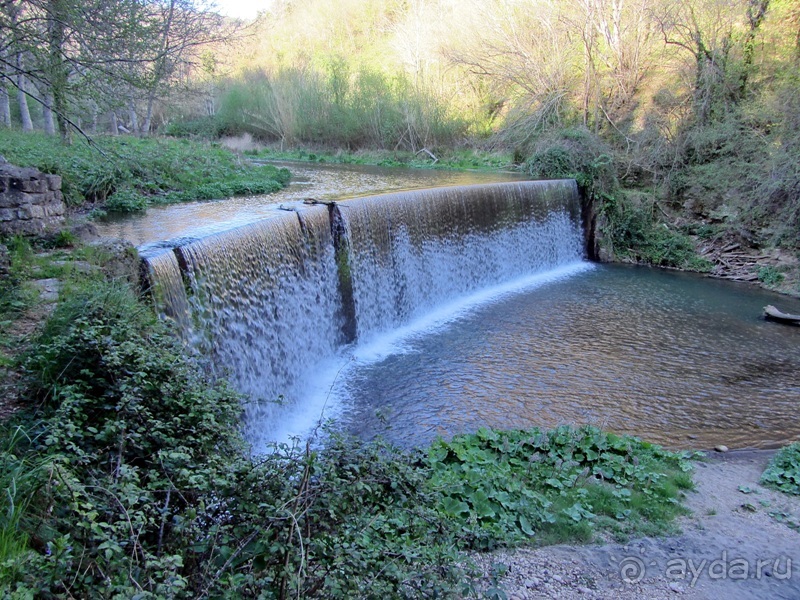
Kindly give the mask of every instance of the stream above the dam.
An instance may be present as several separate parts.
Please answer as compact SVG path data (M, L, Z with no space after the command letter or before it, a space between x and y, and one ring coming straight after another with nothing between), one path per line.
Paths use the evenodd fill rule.
M166 241L178 238L198 238L273 216L282 206L293 206L308 198L327 201L369 194L444 186L515 181L526 179L523 175L511 173L377 167L364 165L340 165L287 161L268 161L274 166L288 168L292 175L291 181L283 190L270 194L152 206L143 214L131 214L113 215L96 223L102 237L124 238L145 251Z

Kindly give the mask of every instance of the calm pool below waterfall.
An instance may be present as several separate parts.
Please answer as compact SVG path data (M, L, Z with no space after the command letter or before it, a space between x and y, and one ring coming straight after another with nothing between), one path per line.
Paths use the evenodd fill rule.
M352 271L351 305L344 309L336 273L341 247L334 252L334 216L319 206L287 214L278 205L297 206L302 198L337 199L402 189L520 179L504 176L366 168L298 165L294 184L280 195L152 208L147 215L107 222L102 233L130 239L152 258L151 276L161 279L170 313L192 330L187 338L242 390L261 399L248 407L245 430L259 450L269 441L306 435L316 423L331 416L346 429L368 438L380 435L402 445L423 444L433 438L489 426L514 428L588 423L619 432L635 434L673 448L772 447L800 438L800 330L763 321L762 306L774 303L787 312L800 313L800 302L748 286L658 269L590 264L580 259L580 226L566 187L556 187L566 203L562 209L550 190L535 208L523 208L519 198L485 200L485 191L452 191L418 196L377 196L337 208ZM342 339L342 312L352 311L354 339ZM270 402L278 394L286 397L283 406ZM479 274L470 267L487 259ZM464 227L464 214L476 222Z
M578 273L486 304L435 332L412 334L381 360L358 360L358 350L333 389L332 398L345 409L342 419L350 430L367 438L379 435L399 444L422 444L434 438L488 426L511 428L589 423L618 432L634 434L672 448L710 448L720 443L732 447L774 447L800 437L800 329L767 322L760 317L762 306L772 302L800 314L800 302L766 293L756 288L676 272L637 267L597 265Z

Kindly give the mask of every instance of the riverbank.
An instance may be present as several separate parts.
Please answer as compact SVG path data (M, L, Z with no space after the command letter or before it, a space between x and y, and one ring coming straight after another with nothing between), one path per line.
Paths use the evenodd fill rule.
M678 520L680 534L661 537L635 538L625 543L603 542L586 545L556 545L543 548L503 551L476 557L488 575L493 563L504 563L508 573L499 580L510 600L617 598L621 600L664 600L672 598L747 600L800 597L800 497L787 495L762 486L758 481L774 451L734 451L726 454L714 453L705 461L695 463L695 490L688 493L685 503L691 514Z
M215 143L161 137L97 136L88 141L78 140L69 145L44 134L0 128L0 153L9 163L21 167L33 167L45 173L59 175L61 179L61 191L68 207L79 214L101 216L108 212L126 213L144 211L150 205L226 198L234 196L265 194L279 190L288 182L290 175L287 170L265 165L256 165Z
M291 569L309 569L301 583L310 596L320 592L319 572L357 551L355 562L339 565L350 583L340 589L342 597L375 584L369 573L397 569L383 591L391 597L394 584L411 576L455 595L464 586L481 585L468 570L451 571L443 580L439 569L462 560L455 548L487 548L535 533L536 544L626 535L634 542L596 546L550 546L474 556L479 564L505 562L511 569L501 585L518 598L609 597L625 586L604 561L631 551L664 563L677 552L699 556L706 543L712 554L751 543L748 560L763 547L758 529L776 532L769 537L796 544L795 533L768 515L772 507L788 522L798 522L796 503L757 485L768 454L756 452L757 461L748 464L731 461L738 470L726 470L724 460L694 463L696 492L686 490L689 475L679 472L669 504L686 505L694 514L676 521L690 536L638 537L645 533L669 532L674 513L656 514L646 494L632 502L625 492L627 479L647 486L657 470L644 466L649 446L629 446L630 442L595 431L589 438L541 439L542 460L552 452L560 468L549 467L538 484L556 495L533 501L533 513L521 520L508 493L517 493L518 472L493 467L487 478L486 459L509 445L500 432L488 432L434 452L442 470L433 489L426 482L429 466L379 446L340 443L327 454L307 455L300 449L278 451L255 466L237 452L224 459L209 451L221 441L235 448L240 442L229 421L219 420L196 441L186 441L172 430L169 403L162 405L165 389L181 407L192 402L191 419L201 418L223 398L226 419L236 416L235 399L211 387L165 386L176 367L182 375L191 365L155 323L148 307L128 297L137 278L133 270L113 268L113 254L102 247L30 248L12 247L20 287L29 304L18 309L20 328L6 340L6 365L25 365L26 378L44 366L38 392L50 425L36 425L37 437L50 443L26 442L3 456L4 464L60 464L60 443L80 449L80 465L59 467L59 477L73 485L86 505L47 521L47 527L82 543L92 576L71 591L98 589L98 574L117 567L134 568L157 587L172 581L191 590L231 585L228 578L240 573L254 590L271 585L256 575L253 564L274 565L274 560L290 556ZM184 547L184 534L148 512L151 504L184 519L218 491L190 478L199 471L226 487L226 503L244 508L224 543L204 546L199 553L225 571L226 553L237 552L236 568L221 581L209 581L192 569L157 560L160 528L173 556L193 565L198 551ZM66 539L35 528L31 537L35 555L21 554L36 565L29 572L17 561L15 578L50 576L82 564L58 546ZM673 581L654 573L621 592L631 598L657 598L696 591L688 586L674 591ZM608 496L579 467L606 446L614 470L589 465L608 483L624 462L623 478ZM35 490L34 512L50 506L60 491L38 487L49 475L37 467L36 486L14 478L19 490ZM150 524L148 538L133 541L133 549L151 557L143 561L124 549L132 543L125 527L131 517ZM308 520L309 530L328 536L324 551L311 536L296 544L289 514ZM166 464L142 462L139 436L148 430L169 436L160 441L145 439ZM108 476L104 456L126 463L149 479ZM91 524L94 507L102 506L109 532L77 535ZM279 550L239 545L254 531L262 531ZM219 507L208 505L191 523L191 536L197 536ZM99 485L121 498L135 490L121 513L118 505L90 488ZM57 317L42 345L39 322L55 310ZM164 491L187 477L178 489L185 498L177 506ZM625 516L625 502L636 504L646 518ZM48 547L59 556L52 566L38 553ZM43 277L60 281L63 294L56 304L58 285L40 286ZM301 488L307 471L321 477L309 489ZM125 412L106 411L106 405L117 396ZM526 455L507 454L508 464L525 463ZM400 569L395 562L406 552L414 560ZM278 488L262 489L258 481L280 482ZM264 527L264 502L269 502L269 527ZM26 362L17 362L13 355L28 349ZM101 545L120 549L104 558ZM752 533L739 522L743 518L754 522ZM450 472L456 459L464 462L461 470ZM96 381L110 381L109 388L96 388ZM121 589L132 589L122 580L114 582ZM467 485L470 481L488 485L485 489ZM247 507L259 505L258 518ZM82 421L91 413L91 430ZM303 508L284 513L294 503ZM207 456L201 466L194 457ZM151 498L144 506L137 497Z

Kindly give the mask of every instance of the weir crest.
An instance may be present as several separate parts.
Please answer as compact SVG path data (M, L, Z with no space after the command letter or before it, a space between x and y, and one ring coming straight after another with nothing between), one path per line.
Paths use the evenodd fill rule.
M584 246L580 200L574 180L520 182L427 189L350 199L326 205L300 206L255 223L178 245L143 257L144 272L158 311L174 320L190 346L206 360L215 375L225 375L238 390L251 398L246 407L245 428L257 451L268 441L280 440L288 433L300 434L334 408L326 393L348 360L348 352L468 295L530 275L557 269L583 260Z

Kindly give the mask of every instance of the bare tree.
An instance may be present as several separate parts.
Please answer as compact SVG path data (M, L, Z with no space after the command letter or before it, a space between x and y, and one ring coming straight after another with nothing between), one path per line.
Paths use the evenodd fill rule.
M173 89L173 78L179 66L191 63L202 45L227 40L233 30L216 14L209 11L210 6L195 0L89 0L78 4L69 0L0 0L0 66L5 80L17 88L24 128L33 128L24 106L30 97L42 105L47 129L53 115L62 136L66 136L81 116L77 111L85 107L92 113L102 104L119 109L120 92L125 89L130 119L137 130L139 103L144 102L143 130L151 129L154 104ZM36 83L35 87L27 86L28 78Z
M685 50L693 56L695 65L693 92L695 115L699 122L706 123L724 113L730 105L737 103L745 91L752 61L755 38L769 7L769 0L705 0L690 3L674 0L665 5L656 15L665 43Z
M10 97L3 77L0 77L0 124L6 127L10 127L11 125Z
M454 63L466 68L472 75L492 81L493 104L498 102L508 107L508 118L515 123L515 132L521 138L515 141L522 144L533 135L551 125L562 122L567 115L574 85L576 72L573 66L576 56L575 48L564 28L559 26L560 9L558 1L543 0L534 7L521 2L495 2L490 5L475 3L475 23L465 31L462 38L446 49L447 55Z
M584 122L588 121L590 105L594 104L597 111L614 126L626 117L632 107L635 96L651 64L655 39L655 28L648 9L653 0L576 0L576 17L564 19L578 32L583 42L586 68L584 74Z

